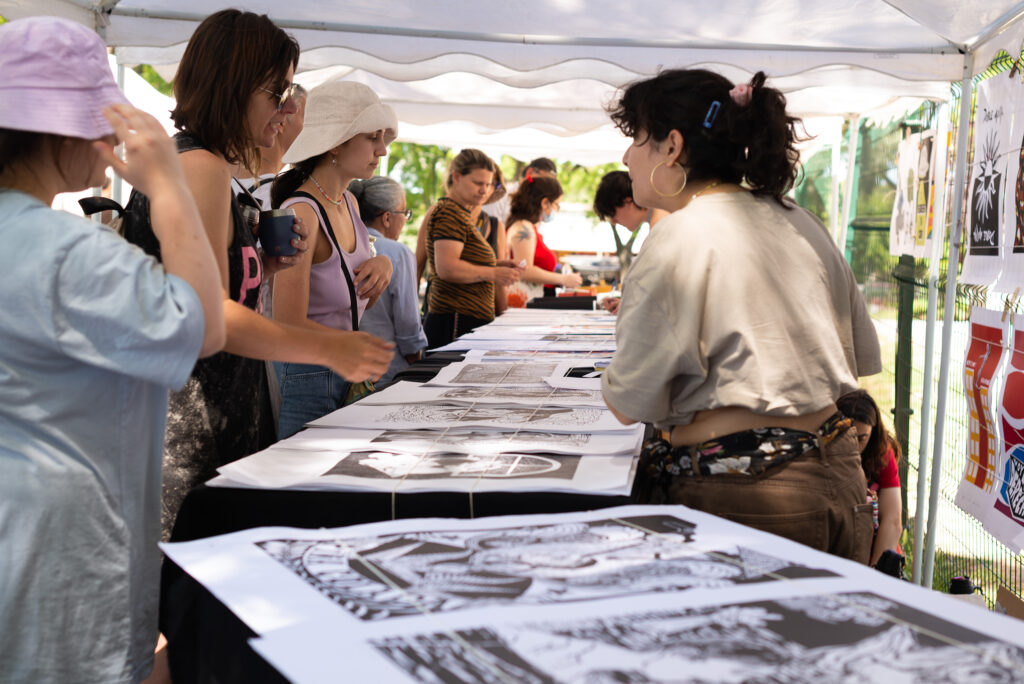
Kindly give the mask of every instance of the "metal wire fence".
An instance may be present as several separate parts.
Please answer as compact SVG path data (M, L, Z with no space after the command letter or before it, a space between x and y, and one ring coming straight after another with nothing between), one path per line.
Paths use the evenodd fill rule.
M914 525L927 523L917 519L918 478L925 477L926 491L931 488L931 445L925 467L920 469L921 409L923 403L927 306L927 260L904 257L902 262L889 254L889 222L896 189L896 147L908 129L932 126L938 110L928 105L907 119L884 126L863 125L860 132L859 181L855 189L856 207L847 244L847 254L879 333L884 367L882 374L862 379L862 386L872 394L904 449L900 475L904 490L904 532L902 547L908 559L921 550L914 548ZM941 455L941 474L938 481L933 588L947 590L950 578L967 574L992 604L1001 585L1020 598L1024 592L1024 555L1016 554L986 532L977 519L961 510L954 502L967 457L969 407L963 389L963 366L969 334L968 321L971 304L983 303L987 293L973 287L957 286L950 349L950 369ZM820 189L829 185L831 172L827 155L824 151L804 164L808 176L796 193L797 201L824 215ZM934 444L935 406L938 393L943 307L948 268L944 255L939 270L937 325L933 352L932 407L928 421L928 443ZM898 325L902 286L903 306L911 309L903 326ZM900 359L904 366L897 369L897 348L903 345ZM951 169L957 151L951 150Z

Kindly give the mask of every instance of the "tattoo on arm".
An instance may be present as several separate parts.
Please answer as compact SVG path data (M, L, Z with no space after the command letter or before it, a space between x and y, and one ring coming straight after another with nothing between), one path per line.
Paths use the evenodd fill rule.
M528 240L533 236L529 228L525 226L521 226L523 227L518 228L513 238L516 241L524 241Z

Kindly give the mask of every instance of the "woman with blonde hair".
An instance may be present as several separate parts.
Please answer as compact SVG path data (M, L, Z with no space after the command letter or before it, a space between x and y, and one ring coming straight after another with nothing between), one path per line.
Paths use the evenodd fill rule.
M459 336L493 320L495 316L495 288L510 285L518 280L520 271L511 261L499 261L494 251L474 225L473 209L481 206L493 193L494 163L485 153L474 149L465 149L452 160L446 182L448 194L435 205L426 224L425 237L428 264L432 273L429 283L428 312L423 323L430 347L443 346Z

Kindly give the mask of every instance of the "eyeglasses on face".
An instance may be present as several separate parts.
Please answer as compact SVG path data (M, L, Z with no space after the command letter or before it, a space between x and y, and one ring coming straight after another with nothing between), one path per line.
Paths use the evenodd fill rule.
M298 85L293 83L286 88L283 93L280 94L266 88L259 87L259 89L271 95L278 100L277 105L277 110L281 111L288 100L293 97Z
M411 219L412 214L412 210L407 209L403 211L391 211L387 213L402 215L407 221Z

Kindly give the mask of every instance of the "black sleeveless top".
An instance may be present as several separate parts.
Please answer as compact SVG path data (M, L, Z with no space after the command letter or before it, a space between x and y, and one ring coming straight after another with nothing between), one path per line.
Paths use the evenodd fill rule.
M170 394L163 460L163 538L167 539L178 509L188 491L216 475L216 468L266 447L277 440L269 408L267 380L264 362L223 352L197 361L186 386ZM229 297L252 310L259 310L262 266L253 232L245 220L239 198L231 194L232 238L228 247ZM159 244L149 222L136 221L125 224L125 238L159 259ZM196 149L206 149L197 139L179 132L175 137L179 154ZM144 194L133 191L126 210L149 213L149 202Z

